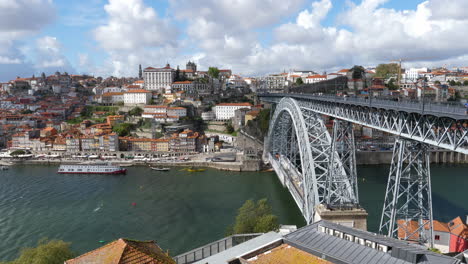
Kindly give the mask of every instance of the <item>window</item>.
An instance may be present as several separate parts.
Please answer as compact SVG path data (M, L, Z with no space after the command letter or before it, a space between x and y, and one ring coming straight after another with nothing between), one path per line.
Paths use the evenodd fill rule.
M435 235L435 240L440 240L440 235Z

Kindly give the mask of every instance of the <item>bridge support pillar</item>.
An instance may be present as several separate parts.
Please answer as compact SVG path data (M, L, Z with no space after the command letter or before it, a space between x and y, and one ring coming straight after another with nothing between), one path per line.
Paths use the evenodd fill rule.
M327 185L325 197L326 203L332 205L359 205L357 178L355 146L353 124L346 121L336 119L334 120L333 131L331 142L331 157L329 161L329 175L327 175ZM343 166L338 166L334 157L334 156L337 155ZM340 169L344 169L341 172Z
M430 167L429 152L425 144L416 141L398 138L395 143L383 210L380 224L379 233L396 238L413 241L433 247L432 204L430 174Z
M351 207L331 207L324 204L320 204L315 207L314 222L325 220L346 226L351 227L362 230L367 231L367 220L368 214L365 209L361 208L357 206Z

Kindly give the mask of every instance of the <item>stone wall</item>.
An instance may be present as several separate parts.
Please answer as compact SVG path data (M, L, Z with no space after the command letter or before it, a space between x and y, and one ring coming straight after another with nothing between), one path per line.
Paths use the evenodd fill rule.
M258 152L259 157L261 157L264 149L263 142L249 135L243 131L242 130L238 132L237 139L237 146L240 150L244 151L248 148L251 148Z
M392 151L358 151L356 154L357 165L362 165L385 164L390 164L392 157ZM460 153L449 151L432 151L430 155L430 159L431 163L450 163L448 164L468 163L468 155Z

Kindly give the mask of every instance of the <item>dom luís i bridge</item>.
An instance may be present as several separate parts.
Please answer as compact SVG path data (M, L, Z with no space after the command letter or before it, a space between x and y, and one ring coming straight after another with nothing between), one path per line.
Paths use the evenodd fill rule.
M367 213L359 205L353 124L361 125L392 134L396 136L379 230L382 234L432 245L433 235L430 167L429 160L429 150L432 146L452 151L468 154L468 116L463 105L456 106L439 104L390 101L392 100L367 99L306 94L266 94L259 94L260 101L272 104L272 115L268 135L265 144L264 158L271 164L283 185L287 187L308 223L327 217L358 228L359 223L354 220ZM325 125L324 116L334 117L333 130L330 134Z

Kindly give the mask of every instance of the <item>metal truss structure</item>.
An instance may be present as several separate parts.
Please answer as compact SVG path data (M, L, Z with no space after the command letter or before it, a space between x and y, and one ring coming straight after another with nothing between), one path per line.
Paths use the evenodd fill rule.
M332 157L337 154L344 170L341 170L341 167L334 164L329 164L330 167L326 190L334 189L339 190L338 196L326 195L326 203L330 205L348 205L353 206L359 204L358 195L357 175L356 166L355 147L353 127L352 123L336 119L334 120L331 153ZM335 160L333 157L331 161Z
M344 165L340 158L342 156L354 156L348 154L349 147L339 147L334 144L321 116L313 111L301 109L295 99L285 98L279 102L271 119L267 142L265 148L270 162L280 176L284 185L287 186L308 223L313 222L315 206L326 201L333 205L354 204L358 201L353 183L349 179L347 173L350 169ZM347 150L339 153L338 149ZM342 140L343 144L348 140Z
M379 233L392 237L419 242L422 244L429 244L433 248L433 232L432 219L433 221L432 207L430 175L429 154L427 150L427 145L416 141L398 138L395 143L384 205L380 224Z
M260 100L277 105L277 110L271 120L269 133L270 159L278 175L287 175L291 170L284 166L278 166L278 160L291 164L290 160L295 160L293 167L297 168L302 181L305 198L297 204L303 206L303 213L309 224L314 206L319 203L338 204L359 203L356 179L356 168L355 153L352 130L352 123L372 128L398 136L394 149L384 206L379 230L381 234L433 245L432 210L429 156L428 145L468 155L468 112L462 106L393 101L377 99L349 98L308 94L260 94ZM336 118L332 140L325 128L320 115L325 115ZM289 146L290 153L300 152L300 167L297 159L290 155L284 155L283 146ZM287 127L298 137L296 141L286 135ZM286 117L282 117L286 111L291 119L285 123Z
M270 102L277 103L285 96L296 99L301 109L307 110L330 116L346 121L365 126L402 137L464 154L468 154L468 115L465 114L465 109L459 107L437 106L403 103L373 99L372 101L363 99L294 94L266 94L260 96L261 100Z

